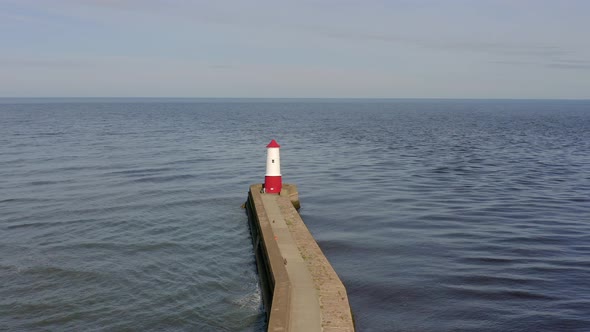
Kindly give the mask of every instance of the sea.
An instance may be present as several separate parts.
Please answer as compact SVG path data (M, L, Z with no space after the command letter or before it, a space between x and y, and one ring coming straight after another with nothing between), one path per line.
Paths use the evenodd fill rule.
M590 100L315 99L187 99L127 98L32 99L0 98L0 331L265 331L265 316L244 204L250 184L264 182L266 146L272 138L280 144L283 181L298 185L303 219L345 285L358 331L590 331Z

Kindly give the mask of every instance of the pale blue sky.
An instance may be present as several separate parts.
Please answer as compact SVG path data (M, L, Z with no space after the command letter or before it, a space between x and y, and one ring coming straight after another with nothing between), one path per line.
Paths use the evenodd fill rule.
M250 1L59 0L0 0L0 97L99 96L120 97L295 97L470 98L590 98L590 0L428 0L352 1L346 0Z

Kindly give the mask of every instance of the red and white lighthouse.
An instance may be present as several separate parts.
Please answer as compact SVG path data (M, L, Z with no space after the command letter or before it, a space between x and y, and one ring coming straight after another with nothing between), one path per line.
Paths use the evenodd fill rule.
M280 193L282 186L282 178L280 168L280 155L279 151L280 145L273 139L267 146L267 158L265 179L265 183L264 187L266 193Z

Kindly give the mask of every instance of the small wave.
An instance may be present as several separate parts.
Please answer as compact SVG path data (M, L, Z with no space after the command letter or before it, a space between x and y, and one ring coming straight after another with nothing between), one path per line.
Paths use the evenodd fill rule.
M571 241L571 237L562 236L556 235L538 235L536 236L518 236L505 238L495 240L499 243L512 243L520 245L537 245L542 246L555 245L566 244Z
M62 267L49 265L51 263L47 263L47 265L38 265L27 267L18 267L19 274L22 276L27 275L35 275L42 276L48 280L58 278L76 279L85 280L94 280L102 278L102 273L95 271L81 270Z
M128 254L133 252L146 253L161 250L168 250L172 251L177 250L184 249L184 245L178 243L166 242L157 242L145 243L135 242L131 244L114 242L84 242L80 243L72 243L65 245L57 245L51 248L61 250L70 250L74 251L83 249L96 250L108 250L124 252Z
M131 182L142 183L161 183L179 181L193 179L197 177L194 175L188 174L185 174L181 175L159 176L142 177L131 181Z
M33 222L10 225L5 228L9 229L32 228L50 227L54 227L60 225L68 225L99 221L96 219L75 219L77 220L54 221Z
M114 175L135 176L139 176L156 173L166 172L175 170L174 168L166 167L163 167L159 168L147 168L133 169L117 171L106 173L108 175Z
M493 286L518 286L537 285L542 282L548 282L548 280L543 278L537 277L515 276L486 275L483 274L470 275L463 274L461 275L456 275L449 280L454 283L461 285Z
M65 134L65 132L64 132L58 131L60 132L46 132L36 133L35 136L60 136Z
M0 203L28 203L26 204L33 203L42 203L47 202L52 200L48 198L10 198L6 199L0 200Z
M72 180L63 180L55 181L44 180L40 181L34 181L30 183L33 186L42 186L47 185L62 184L75 182Z
M231 304L239 306L240 308L244 308L249 309L253 311L260 309L262 304L262 300L260 290L257 289L257 291L248 294L241 297L231 298L228 300Z
M519 261L511 258L491 257L464 257L458 260L469 263L486 264L501 264L501 265L514 263Z
M467 297L484 300L491 301L516 300L553 300L556 298L539 292L536 292L519 289L494 288L477 286L465 286L447 285L446 287L461 297Z

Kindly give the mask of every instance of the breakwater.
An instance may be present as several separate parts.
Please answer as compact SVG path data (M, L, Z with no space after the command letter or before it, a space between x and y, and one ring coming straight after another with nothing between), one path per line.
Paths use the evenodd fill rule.
M268 320L268 331L354 331L354 324L346 290L336 273L319 247L296 210L300 205L296 185L284 184L280 194L271 194L263 193L261 183L250 186L246 207L258 269L261 281L264 304Z

